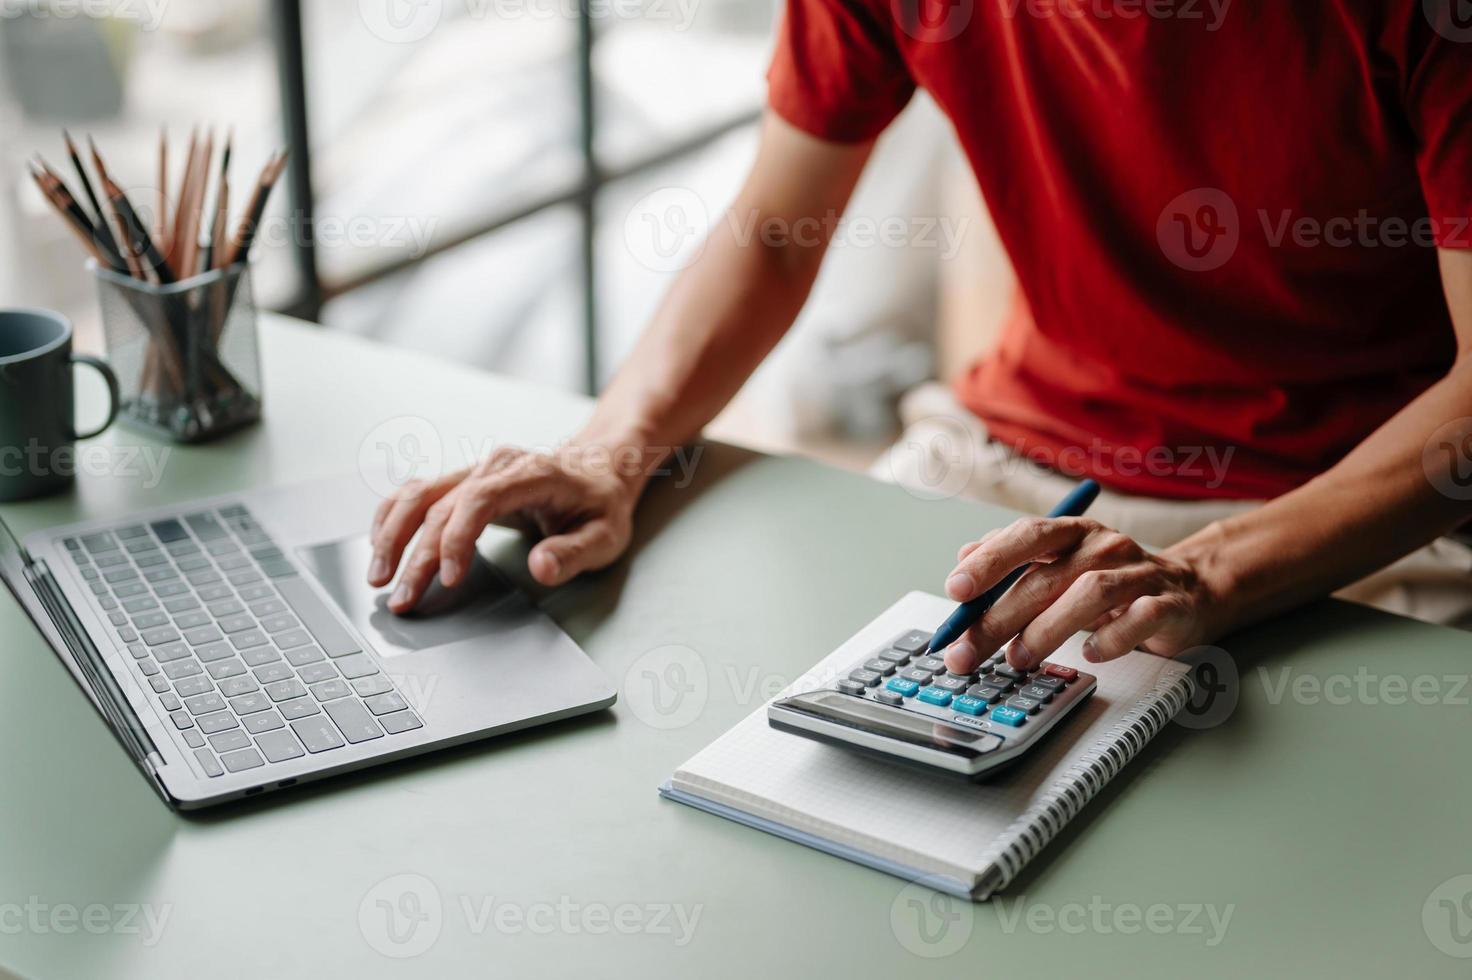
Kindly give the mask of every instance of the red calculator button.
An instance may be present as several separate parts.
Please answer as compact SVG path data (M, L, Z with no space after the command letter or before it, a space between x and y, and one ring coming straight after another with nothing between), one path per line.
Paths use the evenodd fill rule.
M1073 681L1078 677L1078 672L1075 668L1049 663L1044 665L1043 672L1048 675L1060 678L1066 682Z

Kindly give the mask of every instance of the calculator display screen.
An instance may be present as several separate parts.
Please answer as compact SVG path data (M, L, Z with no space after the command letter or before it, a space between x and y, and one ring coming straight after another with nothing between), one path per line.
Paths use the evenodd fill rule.
M970 759L989 753L1002 745L1004 741L996 735L981 731L971 731L922 715L891 708L832 691L819 691L793 697L779 703L782 707L915 745L944 751Z

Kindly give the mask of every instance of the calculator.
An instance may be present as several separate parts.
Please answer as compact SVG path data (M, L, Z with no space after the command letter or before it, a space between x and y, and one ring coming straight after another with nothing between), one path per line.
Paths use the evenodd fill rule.
M776 729L909 764L978 781L1020 758L1093 694L1098 684L1094 676L1067 665L1045 662L1030 672L1009 667L1001 651L984 662L975 672L961 676L947 670L941 657L927 654L931 631L911 628L869 651L831 685L779 699L768 706L768 723Z

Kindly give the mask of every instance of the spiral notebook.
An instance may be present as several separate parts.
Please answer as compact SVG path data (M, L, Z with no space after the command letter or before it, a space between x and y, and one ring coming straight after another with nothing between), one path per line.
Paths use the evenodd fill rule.
M880 760L770 728L765 704L681 766L659 790L664 797L910 880L920 880L938 890L979 901L1004 888L1159 731L1186 704L1192 690L1188 666L1138 651L1104 665L1090 665L1082 659L1081 634L1048 659L1096 674L1097 692L1022 760L985 782L974 784ZM931 628L953 610L953 602L917 591L907 595L776 697L827 687L875 649L906 629Z

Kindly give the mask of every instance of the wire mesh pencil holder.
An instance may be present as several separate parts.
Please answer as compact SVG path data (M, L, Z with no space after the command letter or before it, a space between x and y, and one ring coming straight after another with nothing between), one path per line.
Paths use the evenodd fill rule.
M96 279L108 359L120 381L121 423L183 443L203 442L257 421L262 411L256 310L246 261L169 285L155 285L116 273L93 261L88 264Z

